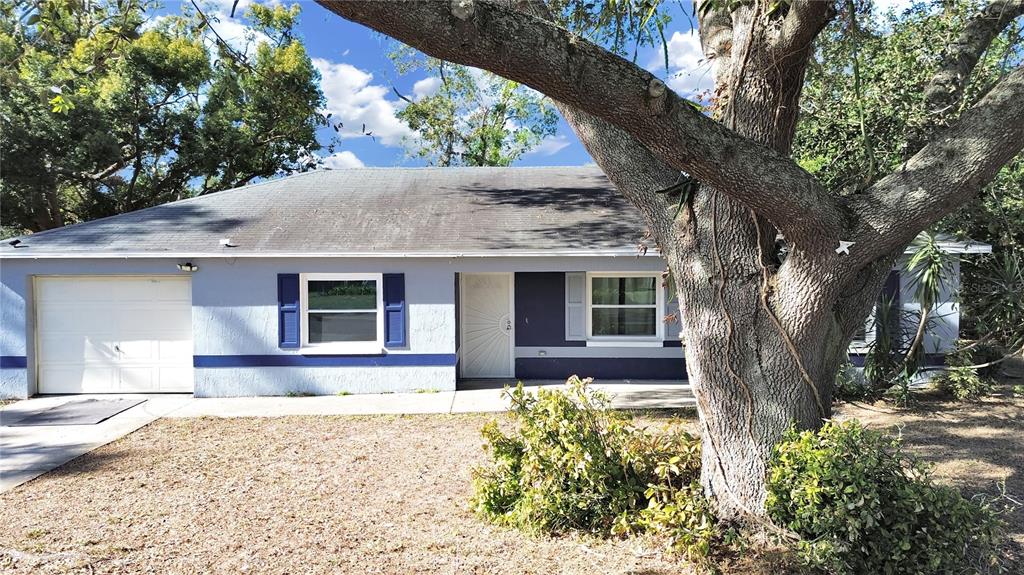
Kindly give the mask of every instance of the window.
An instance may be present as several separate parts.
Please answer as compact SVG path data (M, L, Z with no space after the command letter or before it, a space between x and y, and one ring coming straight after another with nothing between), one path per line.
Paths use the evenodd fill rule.
M313 348L326 353L380 353L383 348L383 295L381 274L303 274L301 285L302 308L304 317L303 327L303 347Z
M663 319L660 313L664 305L664 294L658 274L590 274L588 278L588 333L591 340L611 339L624 340L661 340L663 332Z
M866 353L876 340L876 329L875 320L877 309L873 309L863 324L854 334L848 351L851 353Z

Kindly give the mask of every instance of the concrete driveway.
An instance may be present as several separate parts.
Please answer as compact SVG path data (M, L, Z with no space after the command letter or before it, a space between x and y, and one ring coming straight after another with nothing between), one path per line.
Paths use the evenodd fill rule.
M96 425L51 425L20 427L0 426L0 492L8 490L62 465L71 460L119 438L196 400L190 395L118 395L117 398L143 398L147 400ZM70 402L93 398L98 399L111 399L111 395L75 395L71 396L48 396L19 401L1 408L5 420L10 416L11 420L17 419L18 414L36 412Z

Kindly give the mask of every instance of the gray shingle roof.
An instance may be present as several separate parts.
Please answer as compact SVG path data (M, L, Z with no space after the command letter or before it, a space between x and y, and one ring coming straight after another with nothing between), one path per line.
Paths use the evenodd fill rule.
M0 257L132 255L255 255L404 253L413 255L547 251L575 253L582 251L626 251L634 249L645 228L639 214L620 197L599 169L588 167L528 168L368 168L310 172L23 237L23 248L0 244ZM221 248L220 239L229 237L237 247Z

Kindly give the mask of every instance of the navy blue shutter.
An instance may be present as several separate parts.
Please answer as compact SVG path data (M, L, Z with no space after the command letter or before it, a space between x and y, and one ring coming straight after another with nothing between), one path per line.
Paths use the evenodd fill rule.
M892 270L889 275L884 285L880 296L879 305L890 305L890 325L884 327L889 330L890 335L898 338L900 335L900 317L902 308L900 288L901 279L899 270Z
M405 299L405 289L404 274L399 273L383 274L383 299L384 303L385 347L391 348L398 347L405 347L407 343L406 335L407 321L407 305Z
M279 348L299 348L301 336L300 321L300 283L298 274L278 274L279 333Z

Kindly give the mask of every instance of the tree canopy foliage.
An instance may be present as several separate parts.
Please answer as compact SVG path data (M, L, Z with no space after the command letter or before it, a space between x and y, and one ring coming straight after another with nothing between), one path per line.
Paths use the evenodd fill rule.
M939 3L918 3L901 12L878 13L869 2L846 3L845 12L830 24L817 39L817 47L806 79L794 155L801 165L829 187L846 195L856 194L882 174L891 173L914 154L935 129L946 125L980 100L997 83L1024 61L1024 24L1019 19L1008 24L980 57L963 89L962 99L949 109L930 109L925 95L951 41L962 34L967 23L985 4L972 0L958 0ZM1005 165L979 195L935 225L935 230L994 245L996 257L974 257L964 260L962 284L966 327L973 329L972 337L989 337L1015 351L1021 344L1019 293L1024 285L1017 268L1024 253L1024 155L1019 155Z
M315 131L327 121L319 112L323 102L318 73L294 31L300 7L252 5L245 16L252 32L233 47L218 37L204 14L184 5L180 13L152 16L158 5L146 0L93 1L69 0L0 0L0 122L2 224L7 232L37 231L239 186L259 178L310 167L319 144Z
M425 57L402 45L390 55L400 73L408 73L415 70L424 71L431 75L424 82L436 82L436 89L413 99L403 96L407 103L397 114L417 135L408 142L411 154L437 166L506 166L557 132L558 115L553 106L540 94L515 82L504 79L492 73Z
M963 98L953 107L937 111L930 110L924 95L943 58L949 43L962 33L966 24L983 4L974 0L956 0L939 3L917 3L902 12L879 13L870 2L847 3L843 12L818 36L802 99L801 118L794 144L794 158L828 187L845 194L854 194L871 184L880 175L890 173L917 152L936 127L945 126L980 100L993 86L1024 61L1024 25L1018 20L1010 23L981 56L963 90ZM1024 246L1024 156L1019 155L1007 164L978 197L940 222L937 229L1016 250Z

